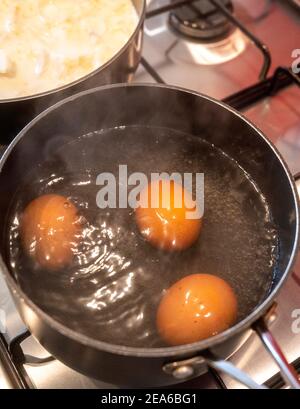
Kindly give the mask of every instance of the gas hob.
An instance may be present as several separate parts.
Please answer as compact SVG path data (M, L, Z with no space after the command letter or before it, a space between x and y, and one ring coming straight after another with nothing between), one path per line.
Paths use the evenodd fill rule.
M177 1L149 0L145 30L143 59L137 72L131 80L135 82L161 82L193 90L225 101L239 110L265 133L283 155L293 174L300 172L300 88L296 85L298 70L297 59L300 55L300 14L297 1L247 0L223 1L224 14L209 0L198 0L200 14L191 12L187 6L172 8ZM49 355L26 329L16 310L5 283L0 274L0 328L2 332L0 346L0 388L111 388L115 387L88 378L67 367ZM277 317L270 327L288 359L300 371L300 256L293 273L277 299ZM244 370L259 384L265 383L274 388L283 388L284 384L278 374L278 368L265 351L256 335L252 334L246 342L229 360ZM189 388L238 388L243 386L221 373L211 372L186 384ZM293 67L294 71L284 68Z

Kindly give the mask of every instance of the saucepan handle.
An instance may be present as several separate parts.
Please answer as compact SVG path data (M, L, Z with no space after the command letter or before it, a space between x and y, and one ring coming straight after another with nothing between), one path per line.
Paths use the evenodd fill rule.
M256 332L260 338L264 345L266 349L270 354L276 362L280 369L283 378L287 384L296 389L300 389L299 377L292 365L289 364L286 358L278 344L276 340L269 329L264 319L262 318L256 322L253 326L253 328ZM297 189L300 197L300 172L294 176Z
M164 365L163 370L174 377L183 381L201 374L203 371L204 366L206 366L224 373L247 387L251 389L268 389L265 385L261 385L256 382L247 374L228 361L220 359L210 352L207 351L199 356L180 361L168 363ZM277 363L283 378L287 385L294 389L300 389L300 385L298 376L293 366L289 364L284 354L266 324L264 318L261 318L253 324L253 329L262 341L266 349Z
M163 370L167 373L175 378L183 381L201 374L205 366L209 367L224 373L244 385L251 389L267 389L266 385L260 385L257 383L241 370L234 366L231 362L224 360L218 358L210 352L205 352L198 356L180 361L168 363L164 365ZM263 344L278 366L282 376L287 385L294 389L300 389L300 384L298 374L294 368L287 360L279 345L268 327L267 322L271 321L273 313L273 308L277 306L274 304L265 317L261 318L252 325L253 330L257 333ZM300 199L300 172L294 176Z
M257 334L261 340L264 346L279 367L282 377L287 385L294 389L300 389L299 376L294 368L287 360L283 352L266 323L269 314L273 314L271 309L266 317L261 318L253 324L252 328ZM219 361L215 359L205 359L208 365L227 374L250 388L263 388L259 385L256 385L248 376L228 362L224 361ZM300 199L300 171L294 177L299 196Z
M228 376L244 385L250 389L269 389L265 386L257 383L247 374L228 361L220 359L210 352L206 350L205 352L192 358L179 361L175 361L165 364L163 367L164 372L178 380L183 381L199 376L205 372L205 368L209 367L223 373L227 374Z
M300 384L298 375L296 371L292 365L288 362L283 352L266 323L264 318L260 318L253 326L253 328L261 340L265 348L269 353L272 357L278 366L285 383L293 389L300 389Z
M252 328L257 334L261 340L264 346L279 367L282 377L287 385L294 389L300 389L300 384L298 374L294 368L287 360L283 352L266 323L265 318L261 318L253 324ZM212 355L211 359L208 355L206 359L208 366L225 373L246 386L253 389L265 389L266 387L257 384L247 375L230 363L226 361L215 359Z
M218 359L212 354L208 353L205 358L206 362L209 367L218 371L226 374L243 385L251 389L269 389L265 385L261 385L256 382L248 375L243 371L238 368L230 362L225 360Z

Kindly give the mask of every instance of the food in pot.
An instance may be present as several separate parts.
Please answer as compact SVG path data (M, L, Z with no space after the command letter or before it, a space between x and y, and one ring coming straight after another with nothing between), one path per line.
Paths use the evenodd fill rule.
M237 316L237 299L233 290L226 281L214 275L202 274L194 274L183 278L171 286L167 291L160 302L157 314L157 325L158 331L167 344L172 345L177 345L193 343L210 337L216 335L225 330L235 323Z
M11 272L24 292L32 301L53 318L67 327L86 336L108 343L141 348L157 348L169 345L157 332L157 308L166 290L174 283L192 274L204 273L217 275L232 287L238 300L238 315L235 323L243 320L264 300L272 285L277 258L278 238L276 227L272 221L271 209L259 187L239 165L219 149L198 137L193 137L176 130L138 125L113 128L98 131L72 139L70 144L69 135L55 135L50 147L46 144L41 147L42 157L22 179L12 201L7 219L7 251ZM128 176L140 171L148 176L153 172L205 173L205 220L198 238L192 246L183 251L161 251L147 242L140 233L136 221L136 212L131 208L98 208L96 199L100 186L95 183L100 173L110 172L118 178L120 164L128 164ZM39 268L35 257L29 257L22 244L22 230L24 211L33 198L41 198L45 194L58 195L68 199L85 221L77 236L72 220L77 216L74 207L68 219L71 230L66 230L60 237L67 237L67 244L74 241L73 256L67 250L66 265L56 269ZM53 214L54 226L58 224ZM42 246L39 252L46 252Z
M113 57L127 42L137 26L138 16L131 0L81 0L77 1L69 0L0 0L0 99L31 95L50 90L72 82L100 67Z
M140 196L140 201L141 205L136 210L136 220L141 234L154 246L164 250L183 250L191 246L197 239L201 230L202 222L202 218L188 218L189 213L193 208L195 211L195 204L190 193L180 184L176 183L172 180L156 180L149 184L142 192Z
M26 208L21 218L21 237L23 246L27 254L41 267L52 270L56 270L65 266L71 263L78 240L78 236L81 230L81 221L76 208L68 199L62 196L53 194L44 195L30 202Z

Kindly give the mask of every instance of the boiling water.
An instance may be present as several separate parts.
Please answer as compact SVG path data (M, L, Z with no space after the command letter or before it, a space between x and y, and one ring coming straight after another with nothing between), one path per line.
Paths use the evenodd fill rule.
M277 255L277 236L268 205L252 179L231 159L218 149L197 137L192 137L169 129L139 127L130 127L89 134L61 147L27 177L26 182L17 193L11 214L9 251L11 269L22 288L39 307L70 328L94 338L114 344L143 347L157 347L165 345L156 332L155 321L156 310L164 290L184 276L195 273L215 274L226 280L234 289L238 298L238 320L245 318L264 298L270 289ZM133 209L99 209L96 204L96 196L99 188L96 184L96 176L102 172L111 172L117 175L119 164L128 165L128 173L142 172L149 176L151 172L203 172L205 179L205 209L202 230L198 241L189 249L179 253L169 253L157 250L144 240L137 230ZM47 193L61 194L70 199L78 208L82 216L86 219L80 243L71 266L60 271L41 271L23 253L19 235L19 218L26 205L34 198Z

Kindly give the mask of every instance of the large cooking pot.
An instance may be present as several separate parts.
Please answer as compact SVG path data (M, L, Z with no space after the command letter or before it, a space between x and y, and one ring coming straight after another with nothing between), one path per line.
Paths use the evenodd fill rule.
M0 144L5 145L14 138L21 129L39 113L54 103L80 91L102 85L129 81L132 75L137 68L140 61L143 35L143 25L145 16L146 4L146 0L132 0L138 14L139 21L134 32L127 42L119 52L105 64L87 75L71 83L50 91L45 92L32 96L0 100Z
M295 372L285 359L267 327L274 302L291 271L298 248L299 230L298 197L294 181L285 163L275 148L261 132L239 113L228 106L209 97L177 88L159 85L135 85L107 86L85 91L62 101L43 112L22 130L9 147L0 162L0 213L5 221L16 192L25 175L31 170L33 165L43 162L50 149L57 150L62 140L58 135L65 135L69 141L93 131L124 126L139 125L181 131L188 135L200 136L221 149L238 162L257 184L269 203L278 230L280 251L271 289L264 299L241 321L219 335L188 345L152 349L120 346L99 341L67 327L39 308L19 286L9 267L7 251L6 223L1 223L1 268L22 318L34 336L52 355L76 370L88 376L118 385L157 386L172 384L202 374L210 366L226 372L250 387L259 387L226 360L249 335L252 329L256 330L265 345L273 355L281 369L285 380L295 388L299 386Z

